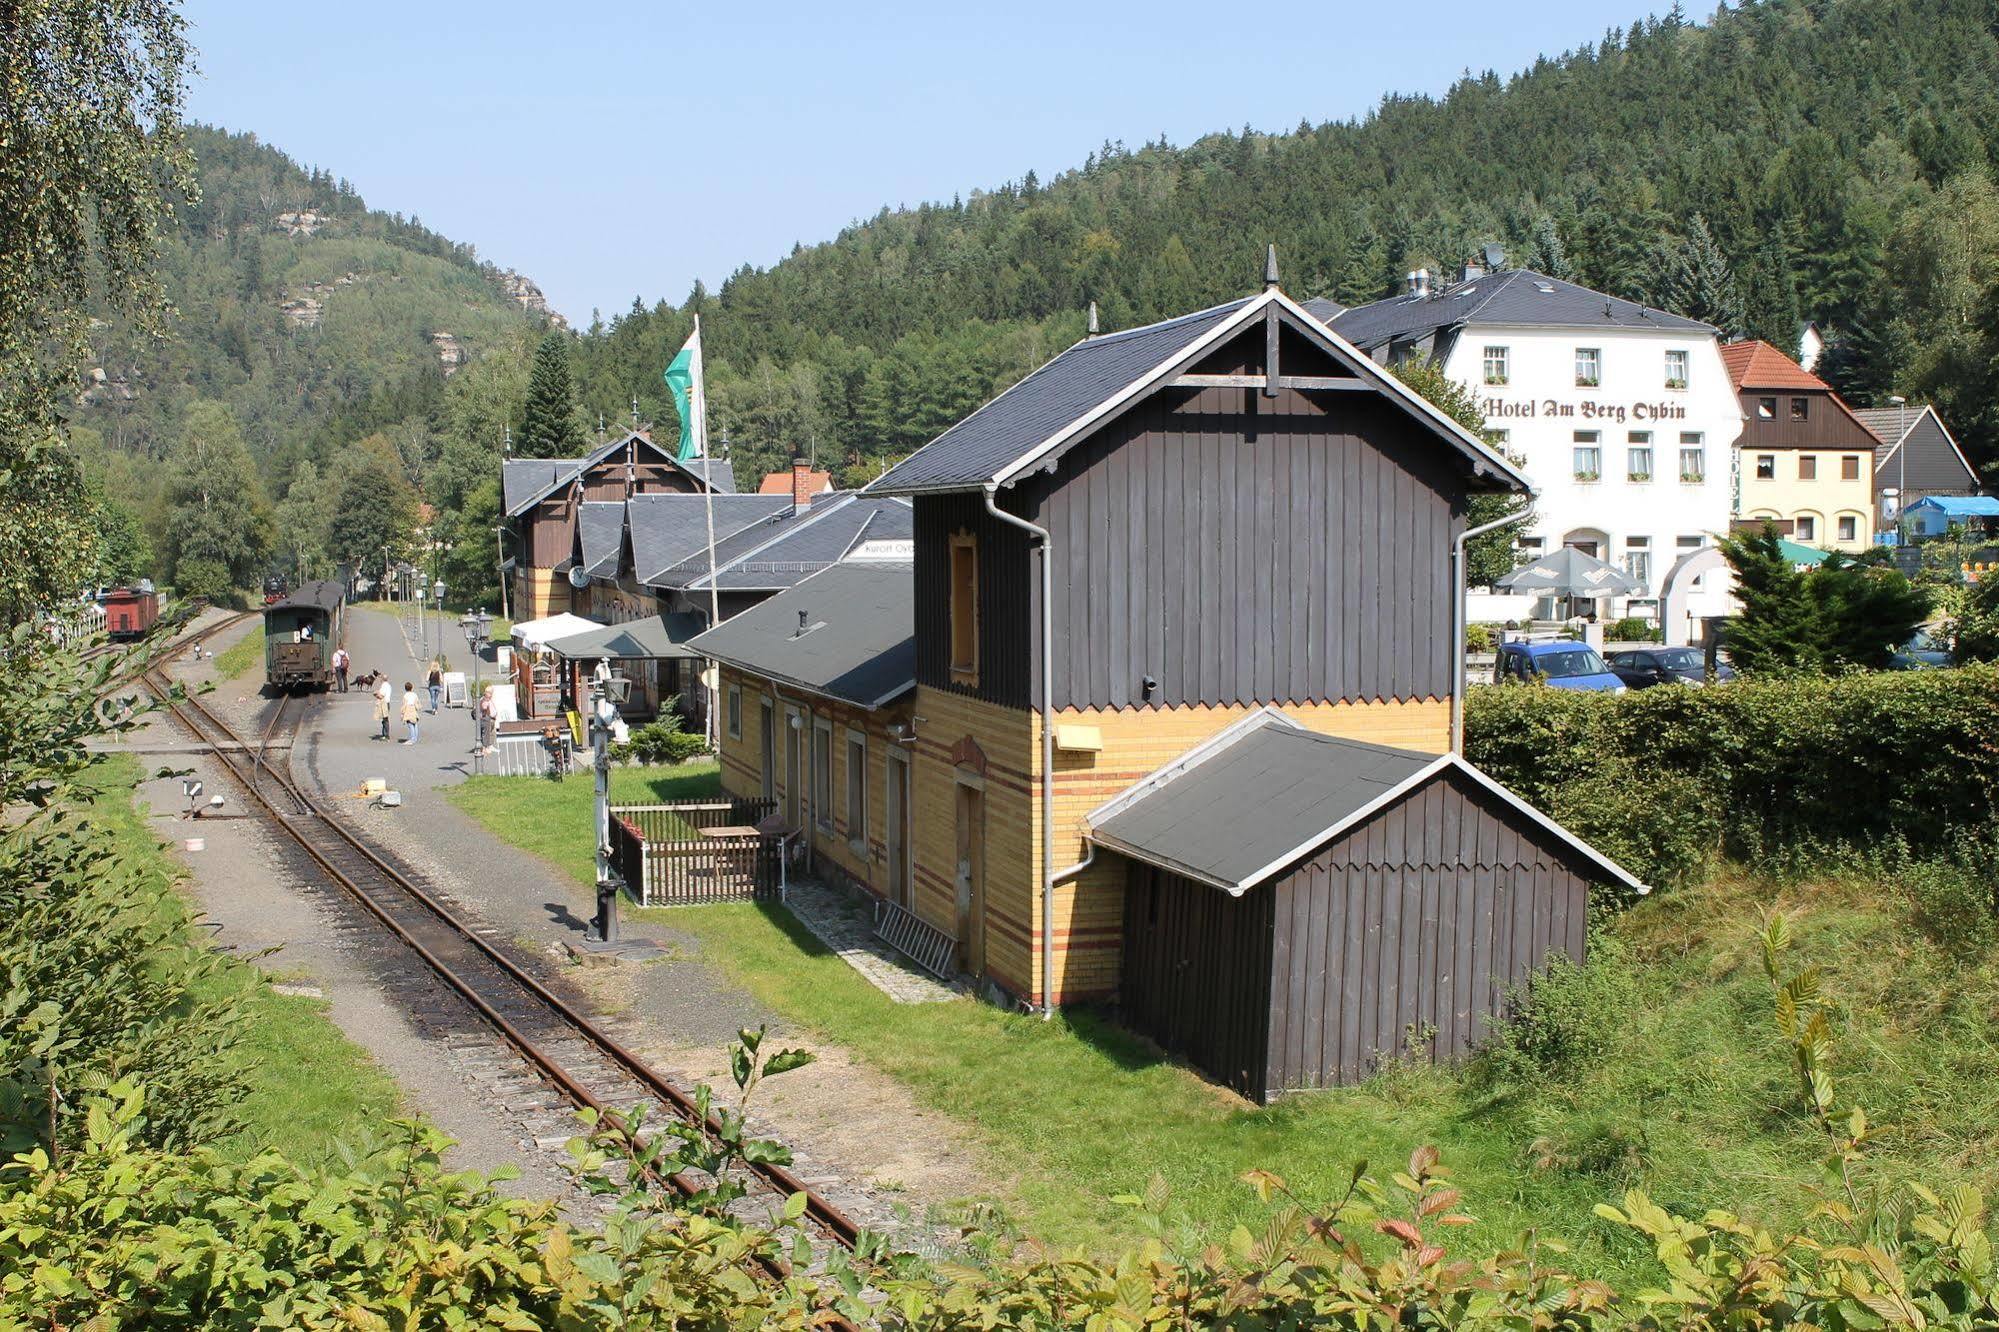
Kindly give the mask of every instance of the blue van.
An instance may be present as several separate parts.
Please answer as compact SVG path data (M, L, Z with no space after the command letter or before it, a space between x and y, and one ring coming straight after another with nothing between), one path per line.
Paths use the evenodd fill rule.
M1556 688L1624 694L1627 687L1609 668L1596 650L1585 643L1570 640L1543 642L1510 642L1499 645L1494 678L1499 683L1543 683Z

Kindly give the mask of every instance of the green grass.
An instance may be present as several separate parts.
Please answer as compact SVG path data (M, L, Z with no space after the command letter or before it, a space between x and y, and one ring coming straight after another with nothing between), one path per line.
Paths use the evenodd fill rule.
M220 678L234 680L246 675L264 663L266 642L263 626L260 622L215 657L215 665Z
M1136 1236L1127 1212L1112 1200L1162 1174L1179 1206L1211 1236L1263 1215L1239 1177L1253 1167L1277 1171L1307 1198L1338 1194L1357 1158L1391 1171L1422 1143L1439 1145L1481 1224L1462 1241L1473 1249L1499 1249L1531 1225L1571 1241L1584 1268L1625 1278L1649 1261L1638 1243L1592 1216L1591 1207L1637 1185L1680 1208L1725 1206L1772 1225L1796 1221L1811 1204L1825 1139L1796 1113L1791 1067L1773 1026L1755 935L1773 900L1800 913L1796 963L1822 963L1840 1009L1836 1064L1841 1093L1893 1128L1875 1157L1882 1175L1966 1178L1990 1192L1999 1175L1999 1050L1994 1043L1999 971L1992 955L1956 962L1912 928L1899 899L1876 882L1835 877L1789 887L1734 871L1697 890L1652 897L1616 920L1634 997L1621 1010L1594 1015L1611 1048L1595 1065L1496 1091L1461 1070L1401 1065L1361 1086L1292 1097L1267 1108L1251 1107L1166 1061L1095 1012L1073 1009L1052 1023L970 1002L914 1007L891 1004L778 907L732 905L645 912L701 939L703 953L763 1003L905 1083L918 1099L973 1128L993 1158L1019 1172L1010 1190L1018 1221L1043 1239L1101 1247ZM590 876L587 787L489 779L453 797L504 837L563 866L584 886ZM700 795L687 780L621 772L620 798Z
M280 995L264 985L250 962L231 960L218 986L248 988L251 1022L236 1055L245 1073L249 1093L238 1109L245 1128L220 1146L244 1158L272 1147L307 1165L334 1162L340 1141L357 1142L398 1112L399 1094L394 1081L332 1023L325 1002L305 996ZM129 797L140 772L138 761L130 755L107 755L96 764L90 782L98 790L100 817L140 846L150 848L163 876L176 879L182 874L161 843L144 806ZM199 946L208 947L210 935L190 922L189 933Z
M511 843L548 858L586 886L594 882L594 853L591 841L594 791L587 769L557 781L540 778L477 777L448 789L448 799ZM669 768L613 768L610 793L614 804L659 803L714 795L719 789L719 766L711 759Z

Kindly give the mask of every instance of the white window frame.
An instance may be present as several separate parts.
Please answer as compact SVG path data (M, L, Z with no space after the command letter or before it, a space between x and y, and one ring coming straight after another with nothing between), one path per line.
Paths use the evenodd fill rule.
M1680 348L1665 349L1664 387L1669 391L1682 392L1687 391L1690 367L1690 356L1688 350Z
M868 765L866 732L849 726L845 732L845 758L847 789L846 812L848 823L848 846L865 862L868 855ZM855 746L859 748L858 772L856 768Z
M1510 348L1503 345L1485 345L1482 351L1482 361L1483 383L1487 386L1506 386L1510 384Z
M1651 431L1635 431L1628 434L1627 445L1627 481L1633 483L1649 483L1656 475ZM1643 466L1639 466L1641 453Z
M1625 571L1640 582L1643 589L1649 590L1652 584L1651 544L1649 536L1629 536L1625 539L1626 551Z
M1680 478L1683 484L1705 484L1707 477L1704 432L1681 432L1679 437L1680 451ZM1687 465L1690 457L1696 462L1696 467L1690 470Z
M1600 431L1575 431L1572 440L1572 479L1579 484L1589 484L1602 481L1602 440ZM1593 469L1583 465L1585 452L1593 457L1594 465Z
M814 714L812 718L812 741L808 749L806 788L812 806L809 822L821 831L830 832L833 827L832 811L832 767L831 750L832 726L830 718ZM822 788L821 756L824 760Z
M1603 374L1603 349L1599 347L1579 347L1575 347L1575 386L1579 388L1597 388L1601 386ZM1587 377L1583 369L1586 356L1592 368Z

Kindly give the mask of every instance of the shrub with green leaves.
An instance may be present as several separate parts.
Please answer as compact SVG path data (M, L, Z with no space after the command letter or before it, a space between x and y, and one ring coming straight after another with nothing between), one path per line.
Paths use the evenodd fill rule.
M1553 1075L1572 1074L1596 1063L1617 1045L1622 1032L1631 1024L1639 993L1626 948L1616 936L1594 926L1590 931L1585 961L1579 964L1559 952L1550 954L1543 968L1512 992L1507 1012L1476 1059L1477 1074L1495 1085L1516 1084Z

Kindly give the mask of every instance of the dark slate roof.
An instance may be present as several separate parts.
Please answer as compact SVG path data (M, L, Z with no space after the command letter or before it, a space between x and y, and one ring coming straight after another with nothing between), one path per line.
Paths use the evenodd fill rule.
M819 497L808 510L770 530L751 528L732 538L732 549L718 551L717 585L721 590L748 591L786 588L840 560L864 540L913 540L913 514L908 501L898 498L849 494ZM690 590L707 588L708 578L697 576L689 585Z
M1434 755L1312 733L1273 708L1265 708L1224 729L1090 814L1089 837L1101 845L1239 895L1343 833L1367 814L1452 767L1485 788L1595 865L1610 879L1641 893L1647 891L1635 878L1455 754Z
M1635 328L1705 334L1716 332L1710 325L1607 295L1573 283L1525 269L1509 269L1435 289L1429 297L1401 295L1347 309L1327 321L1335 331L1359 347L1369 350L1398 339L1418 338L1450 327L1488 325L1576 328Z
M1875 488L1904 485L1910 493L1973 492L1979 488L1978 474L1948 432L1931 404L1912 406L1905 418L1900 407L1854 409L1854 415L1883 442L1876 449ZM1897 457L1897 444L1905 442L1908 452L1905 469L1901 462L1889 463ZM1905 419L1907 427L1906 440L1898 439Z
M1320 735L1259 713L1261 724L1245 727L1198 758L1192 767L1170 774L1101 821L1092 820L1092 836L1114 846L1131 848L1144 858L1239 891L1302 854L1337 825L1439 761L1437 756Z
M710 498L700 494L664 493L635 495L627 501L635 577L649 584L684 562L705 554L708 538L707 509ZM753 524L790 511L789 497L751 495L717 494L712 497L716 543Z
M572 474L582 467L581 459L509 459L503 461L503 504L506 512L510 515L555 484L558 479Z
M869 485L870 494L893 494L976 487L991 481L1030 450L1073 425L1164 364L1171 362L1249 302L1247 298L1154 325L1086 339L1051 359Z
M914 687L913 567L906 563L853 562L831 566L697 637L689 646L704 655L795 688L871 708L883 705ZM800 633L800 612L804 612L806 632Z
M579 506L578 529L581 553L580 564L590 575L610 577L617 575L623 540L626 507L623 500L613 501L586 501Z
M558 656L570 659L664 659L699 658L700 654L687 645L702 631L705 618L690 611L655 615L636 620L598 627L547 641L545 647Z
M707 478L711 489L717 493L737 493L732 461L726 458L698 459L678 464L683 468L699 476Z

